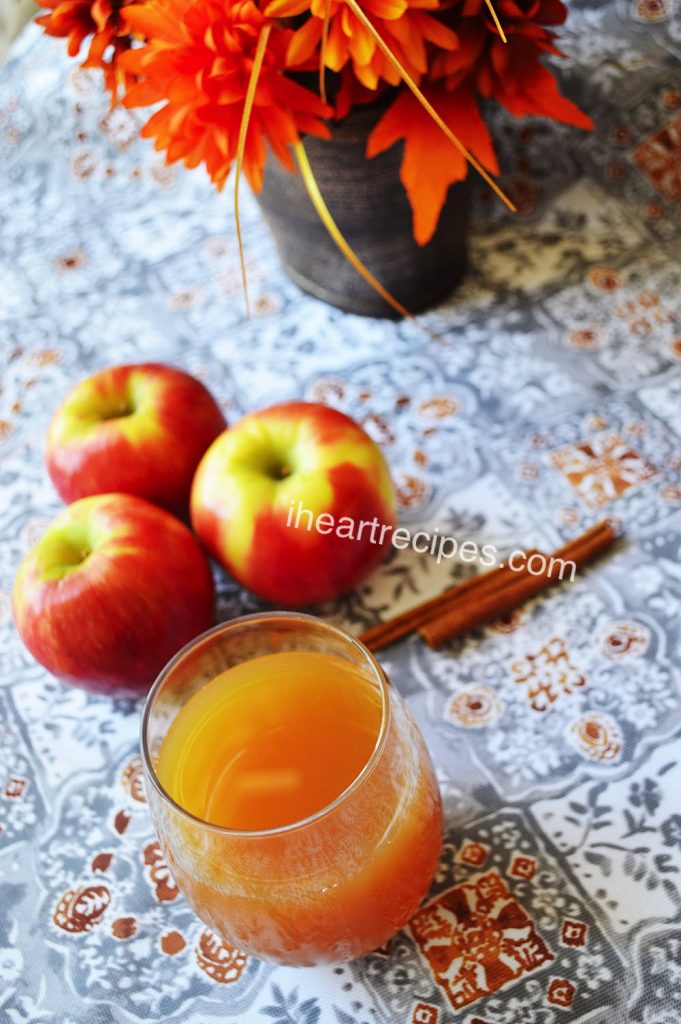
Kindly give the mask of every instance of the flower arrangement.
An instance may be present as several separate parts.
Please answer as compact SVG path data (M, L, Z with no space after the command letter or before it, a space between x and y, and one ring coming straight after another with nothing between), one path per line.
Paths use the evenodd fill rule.
M545 54L558 55L555 30L568 14L561 0L427 0L426 0L38 0L47 10L38 20L48 34L68 38L69 53L75 56L89 39L84 67L101 67L113 99L129 107L155 107L142 131L171 162L183 161L189 168L204 164L214 184L221 189L234 166L237 192L241 168L255 192L260 191L268 150L292 172L305 134L329 137L332 120L345 118L354 107L381 99L386 107L368 139L367 159L404 140L401 176L413 213L413 236L421 246L432 238L449 186L465 177L472 164L512 208L493 178L500 170L480 103L494 99L514 116L540 115L588 129L592 121L573 103L561 95L552 72L541 62Z

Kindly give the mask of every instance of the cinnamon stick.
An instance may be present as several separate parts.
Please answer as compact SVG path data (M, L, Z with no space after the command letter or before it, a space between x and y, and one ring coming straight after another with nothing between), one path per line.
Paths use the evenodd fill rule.
M546 570L542 575L535 576L530 574L525 563L524 571L516 573L511 583L496 593L482 595L480 600L471 600L443 610L442 614L420 627L419 633L430 647L436 648L455 636L490 623L498 618L511 612L531 598L552 586L562 578L560 561L573 561L579 569L599 556L613 544L616 538L616 533L608 521L604 521L574 540L561 547L547 559Z
M427 623L440 617L444 611L455 607L464 599L490 594L502 589L518 577L518 571L514 572L507 565L502 568L498 566L489 572L476 575L467 580L448 589L435 597L420 603L402 613L363 632L359 638L368 649L375 652L401 640ZM540 552L533 548L528 554L528 558Z

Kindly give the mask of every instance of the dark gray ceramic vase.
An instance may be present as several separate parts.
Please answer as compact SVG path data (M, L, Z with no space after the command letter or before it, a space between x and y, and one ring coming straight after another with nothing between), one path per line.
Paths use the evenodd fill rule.
M411 312L419 312L439 301L454 289L465 271L470 201L469 179L450 188L433 240L421 248L413 239L411 210L399 174L403 148L401 143L369 161L365 155L367 136L385 108L374 106L354 110L346 120L332 126L332 140L306 138L305 147L311 167L330 211L346 240L380 283ZM273 234L285 272L302 290L345 310L369 316L395 316L394 311L351 266L329 236L312 205L300 174L287 172L270 153L262 192L257 198L265 218Z

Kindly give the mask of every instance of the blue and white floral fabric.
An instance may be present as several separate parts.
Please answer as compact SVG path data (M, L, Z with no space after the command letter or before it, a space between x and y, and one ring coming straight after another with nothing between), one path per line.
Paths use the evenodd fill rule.
M521 208L513 220L486 190L478 190L470 272L460 292L426 317L434 339L411 324L355 319L301 294L283 275L254 203L243 203L254 318L245 322L230 202L214 193L202 175L166 167L138 136L138 115L109 108L96 74L77 70L57 44L31 29L21 38L0 78L0 1015L1 1024L257 1024L677 1024L681 1018L681 566L681 11L678 0L579 0L563 33L565 84L598 124L592 135L546 123L497 121L507 187ZM216 938L188 910L164 864L145 807L136 748L140 706L97 699L58 684L25 653L11 624L9 596L18 561L60 507L41 460L45 431L56 402L78 379L108 364L141 359L161 359L184 367L208 383L232 421L250 408L298 396L334 404L360 421L383 448L396 476L403 523L497 546L551 549L608 514L621 524L626 539L591 571L486 630L434 654L413 637L380 657L421 723L436 763L446 808L447 835L430 902L388 946L352 965L298 971L264 965ZM471 571L460 563L395 550L380 572L352 595L318 611L357 632ZM219 575L221 617L255 609L254 600Z

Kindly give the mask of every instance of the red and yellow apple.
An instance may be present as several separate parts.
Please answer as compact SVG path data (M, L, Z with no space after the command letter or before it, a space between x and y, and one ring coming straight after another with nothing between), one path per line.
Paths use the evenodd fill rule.
M192 525L201 541L243 586L273 603L297 607L332 598L354 587L383 559L395 518L395 493L383 453L361 427L343 413L321 404L293 401L251 413L221 435L207 451L198 468L192 488L190 507ZM369 524L360 532L359 523Z
M195 470L203 454L215 438L225 429L226 421L219 407L204 385L184 371L163 364L148 363L117 366L97 373L76 385L66 397L53 417L48 434L46 457L48 472L59 495L68 503L93 494L120 492L133 494L173 510L186 508Z
M13 612L18 632L31 654L55 676L91 691L110 696L138 696L144 693L167 662L183 645L213 624L214 586L208 561L191 531L169 513L133 495L109 494L80 499L59 514L22 562L13 587Z

